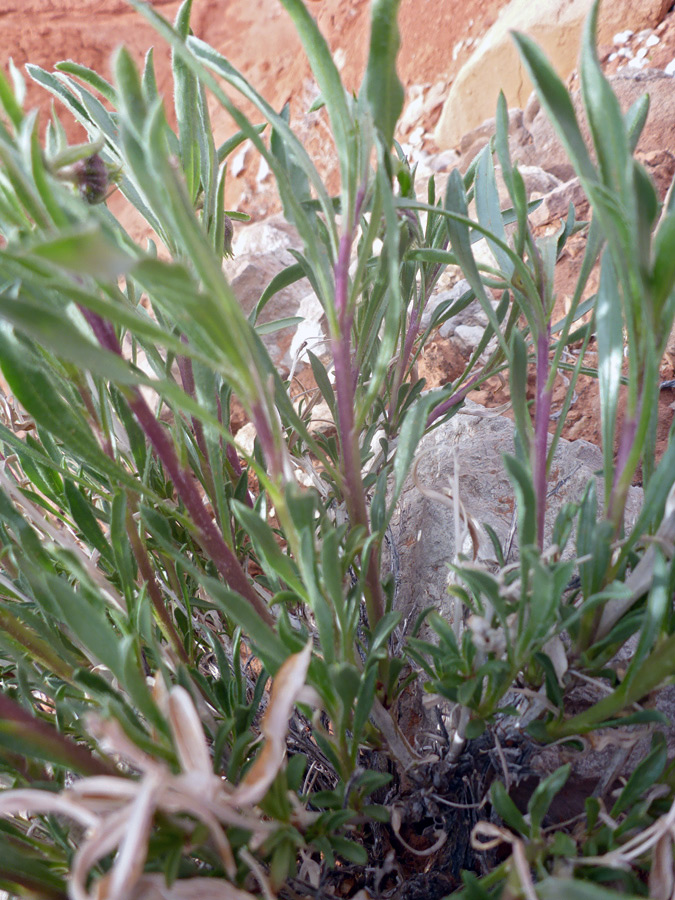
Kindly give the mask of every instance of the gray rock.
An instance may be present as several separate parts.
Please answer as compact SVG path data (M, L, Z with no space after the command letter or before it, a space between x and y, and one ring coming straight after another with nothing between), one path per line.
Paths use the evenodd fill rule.
M453 474L457 469L459 481L459 500L475 524L480 540L476 562L494 570L496 558L482 522L493 528L513 561L517 556L515 533L516 511L513 489L504 469L502 454L513 454L514 423L506 417L492 415L480 405L469 401L463 411L423 438L418 448L417 479L421 487L440 492L452 487ZM397 565L399 581L397 606L410 621L425 607L434 605L443 616L451 618L452 604L447 592L449 568L458 551L470 557L473 548L467 534L461 547L456 547L453 505L423 496L411 475L406 482L392 524L393 539L398 555ZM602 466L602 455L598 448L587 442L561 440L554 459L548 486L548 504L544 545L549 546L556 516L564 502L580 500L589 480ZM642 490L630 488L628 504L629 524L637 516L642 500Z
M624 112L639 98L648 92L650 99L650 109L646 124L637 147L638 152L647 153L675 147L675 83L672 77L659 70L647 69L640 71L623 71L610 77L609 81ZM510 145L513 158L523 164L542 166L566 183L574 176L574 171L550 121L540 105L536 95L532 93L525 108L523 118L523 131L514 133L510 139ZM581 121L582 132L587 143L591 140L584 116L580 92L576 91L572 98L577 115Z
M485 330L485 326L476 325L460 324L455 329L454 333L455 341L459 344L460 348L468 352L472 352L478 345L483 336Z
M302 245L296 230L278 214L260 222L248 225L236 225L233 246L234 259L226 262L225 270L236 296L247 316L255 307L272 278L295 261L289 249L300 249ZM265 307L259 319L261 324L296 315L301 302L310 290L308 281L303 279L275 294ZM280 364L283 353L281 348L289 343L293 332L291 328L268 335L262 338L276 362Z
M588 209L588 201L578 178L572 178L571 180L563 184L546 194L543 198L542 204L530 215L530 221L535 226L542 226L556 219L562 218L567 216L570 203L574 206L577 218L585 216Z

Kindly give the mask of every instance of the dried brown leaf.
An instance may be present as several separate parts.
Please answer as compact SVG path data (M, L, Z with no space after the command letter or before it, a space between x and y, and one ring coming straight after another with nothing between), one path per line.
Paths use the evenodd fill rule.
M233 796L234 801L241 806L256 804L262 800L280 769L285 756L288 723L296 701L302 693L311 658L312 646L310 641L302 651L289 657L281 667L274 680L268 705L261 724L261 730L265 743L257 758Z
M660 838L655 847L649 879L649 896L657 900L672 900L675 896L675 875L673 869L673 838L671 833L665 833Z

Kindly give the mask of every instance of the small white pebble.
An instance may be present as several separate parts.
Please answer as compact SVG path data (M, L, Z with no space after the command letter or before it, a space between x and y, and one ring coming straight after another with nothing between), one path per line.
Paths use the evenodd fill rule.
M239 152L234 157L229 167L230 174L234 177L238 177L244 170L246 162L246 158L249 148L248 144L245 144Z
M421 143L424 132L423 126L418 126L410 133L408 140L413 147L417 147Z
M258 184L262 184L267 178L270 174L270 169L269 165L264 157L261 157L260 160L256 181Z
M608 59L609 62L614 61L612 60L616 59L618 54L615 52L611 52L608 58Z
M333 60L336 67L338 71L342 71L346 62L346 51L342 48L337 48L333 55Z
M648 51L647 48L643 47L637 51L636 56L637 59L644 59L647 55Z
M634 55L632 50L628 47L621 47L618 51L618 55L627 59L632 59Z
M636 58L629 60L627 64L629 68L634 69L642 69L647 65L648 61L644 58L640 58L636 57Z
M613 39L613 43L616 45L625 44L628 40L633 34L633 30L625 30L614 35Z
M675 59L672 59L667 65L664 70L665 74L672 76L675 76Z
M660 43L660 38L655 34L651 34L647 39L645 43L645 47L651 47L656 45Z

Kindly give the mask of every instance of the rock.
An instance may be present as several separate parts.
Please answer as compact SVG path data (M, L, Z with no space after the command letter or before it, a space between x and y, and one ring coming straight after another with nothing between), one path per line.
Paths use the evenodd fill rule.
M426 305L421 318L419 331L423 332L427 329L431 321L433 315L439 306L446 303L453 303L460 299L470 288L469 282L465 279L460 279L453 287L448 290L437 290L433 292ZM449 321L460 320L461 313L457 316L452 317ZM472 305L477 301L472 301Z
M494 528L510 560L517 558L515 535L516 510L513 490L503 466L502 453L513 454L514 423L506 417L492 415L477 403L467 402L464 410L422 439L417 452L417 477L420 485L441 492L452 487L453 472L457 469L459 481L459 500L474 522L480 539L476 562L494 570L496 560L492 546L482 526L485 522ZM411 622L427 606L434 606L449 622L452 617L452 603L447 591L449 564L456 558L454 507L422 496L411 475L406 482L391 527L398 556L396 566L399 583L396 605ZM549 504L546 519L545 544L549 546L556 514L566 501L579 501L588 482L602 466L602 453L597 447L581 440L572 442L561 440L555 455L548 486ZM642 489L630 488L628 504L628 525L634 521L642 502ZM470 557L473 550L468 534L459 550ZM597 495L603 495L600 484Z
M654 181L660 200L663 201L672 182L675 175L675 154L669 150L660 150L638 151L635 156L640 161Z
M541 205L530 214L530 222L536 227L540 227L560 218L566 218L570 203L574 206L576 219L582 219L588 214L588 201L578 178L574 177L569 181L555 188L544 196Z
M675 80L660 70L648 70L636 72L623 71L608 78L624 112L637 100L647 92L650 98L650 108L648 117L637 147L638 155L668 152L675 147ZM527 135L517 134L511 145L511 152L514 160L527 165L544 165L547 170L566 182L574 176L574 171L548 117L540 105L536 95L532 94L525 109L523 117L523 127ZM585 120L580 92L576 90L572 97L586 143L590 142L590 135ZM657 157L651 157L652 170L657 163ZM669 160L662 156L659 162L669 165Z
M302 244L295 228L285 221L281 215L276 215L260 222L248 225L235 225L233 244L234 259L226 263L225 270L238 301L247 315L254 309L264 291L274 276L296 261L289 249L301 249ZM304 278L280 291L271 298L260 315L259 322L266 323L283 318L297 315L300 303L310 290L308 281ZM264 336L263 340L276 363L280 363L293 332L290 328Z
M493 114L479 125L462 136L457 148L461 156L458 166L464 172L471 162L496 132L496 119ZM517 135L523 133L523 111L518 108L508 109L509 135Z
M535 4L527 0L514 0L500 12L498 18L462 69L452 85L435 132L436 142L441 149L456 146L464 135L494 114L500 89L504 91L509 106L523 108L532 89L510 34L510 30L525 32L537 42L561 77L566 78L576 66L583 26L591 7L591 0L542 0ZM669 0L643 0L638 4L628 0L601 3L598 27L598 43L611 43L614 35L627 27L635 31L658 24L670 5Z
M558 189L562 182L552 173L547 171L538 165L521 165L519 170L524 182L528 200L539 199ZM495 170L500 206L503 209L511 207L512 203L508 190L503 180L501 166L496 165ZM471 206L472 214L475 207Z
M455 328L454 333L455 341L458 343L460 350L468 353L474 351L480 342L485 332L485 326L460 324Z
M326 322L323 309L316 296L313 292L305 295L298 306L295 315L303 317L303 321L296 326L285 362L291 367L295 366L299 363L308 365L309 361L306 351L309 350L320 357L324 354L326 337Z

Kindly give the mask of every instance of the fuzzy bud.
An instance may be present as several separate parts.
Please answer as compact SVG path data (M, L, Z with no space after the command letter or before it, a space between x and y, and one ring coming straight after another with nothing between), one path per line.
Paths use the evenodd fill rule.
M74 181L78 188L81 198L91 205L102 202L106 197L110 184L110 179L108 169L105 163L97 153L74 164L72 168Z

